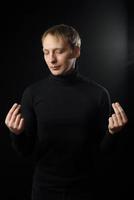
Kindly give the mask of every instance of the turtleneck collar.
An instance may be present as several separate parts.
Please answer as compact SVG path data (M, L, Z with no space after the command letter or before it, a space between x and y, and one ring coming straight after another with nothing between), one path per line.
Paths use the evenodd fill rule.
M73 82L76 78L78 74L78 70L76 66L74 69L75 70L73 70L69 73L62 75L56 75L58 76L51 74L53 73L49 73L49 78L52 80L54 80L66 83Z

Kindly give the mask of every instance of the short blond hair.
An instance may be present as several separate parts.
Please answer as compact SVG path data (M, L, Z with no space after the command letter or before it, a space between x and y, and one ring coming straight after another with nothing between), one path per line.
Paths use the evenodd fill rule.
M59 37L62 37L64 39L70 44L71 48L78 47L82 46L81 45L81 39L78 32L71 26L70 26L63 24L58 24L60 25L56 25L51 27L44 32L41 38L42 45L43 43L43 42L46 36L49 34Z

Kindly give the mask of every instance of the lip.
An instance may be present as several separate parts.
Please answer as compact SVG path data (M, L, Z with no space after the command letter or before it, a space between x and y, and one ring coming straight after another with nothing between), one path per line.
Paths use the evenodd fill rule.
M59 66L55 66L50 68L53 69L57 70L61 67Z

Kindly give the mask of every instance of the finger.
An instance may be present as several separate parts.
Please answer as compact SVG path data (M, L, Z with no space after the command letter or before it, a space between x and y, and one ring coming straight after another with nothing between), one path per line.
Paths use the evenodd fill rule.
M18 104L16 103L14 103L12 107L9 111L6 117L5 121L6 125L8 121L10 121L11 116L13 111L14 111Z
M14 116L18 115L19 111L21 107L21 105L18 105L12 114L12 116L16 115Z
M117 119L116 114L112 114L112 118L114 125L115 128L119 126L118 124L118 120Z
M116 115L120 114L120 111L118 107L117 103L112 103L112 106L114 110L115 114L118 114Z
M109 132L113 134L114 130L114 122L111 116L109 119L109 125L108 126Z
M19 130L24 129L24 118L21 118L19 123L18 128Z
M122 126L123 125L123 121L120 110L119 109L117 104L115 103L112 104L112 105L115 112L116 117L118 121L119 126Z
M114 128L114 122L112 118L113 117L109 117L109 128L112 129Z
M19 125L21 118L21 114L18 114L16 117L14 124L14 129L17 129Z
M19 111L20 107L20 105L18 105L18 106L14 111L12 114L11 119L10 117L10 121L6 122L9 124L9 127L12 127L14 124Z
M6 117L5 121L6 125L10 120L12 116L12 115L15 110L19 105L20 104L15 103L9 111Z
M117 101L116 103L116 107L119 111L122 119L122 121L124 124L127 123L128 119L126 114L122 107L121 106Z

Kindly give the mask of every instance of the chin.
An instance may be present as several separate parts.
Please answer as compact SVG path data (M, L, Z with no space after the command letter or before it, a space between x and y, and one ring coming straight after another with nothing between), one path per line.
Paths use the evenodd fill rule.
M61 75L62 75L62 72L57 70L58 71L54 70L50 72L52 73L52 74L56 76Z

